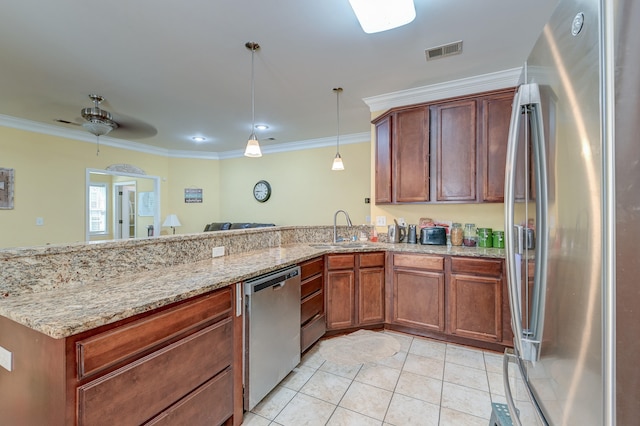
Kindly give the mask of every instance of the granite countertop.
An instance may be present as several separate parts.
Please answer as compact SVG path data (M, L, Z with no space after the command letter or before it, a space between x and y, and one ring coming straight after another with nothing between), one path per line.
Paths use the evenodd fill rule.
M71 285L48 291L38 292L0 300L0 315L54 338L63 338L214 290L331 252L395 251L462 256L504 258L504 249L434 246L425 246L413 244L364 243L360 244L343 244L339 249L328 243L326 245L294 244L237 254L132 274L124 278L81 285Z

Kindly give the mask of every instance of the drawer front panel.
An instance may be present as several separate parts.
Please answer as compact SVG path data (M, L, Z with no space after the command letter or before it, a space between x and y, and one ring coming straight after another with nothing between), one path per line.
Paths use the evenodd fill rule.
M78 425L118 425L141 424L169 407L224 369L231 365L232 355L233 322L230 317L198 332L78 388Z
M301 324L303 324L316 315L324 312L324 294L321 290L315 294L302 301L301 306Z
M322 289L323 287L323 277L324 276L320 275L308 281L301 284L301 300L308 296Z
M384 266L385 262L385 254L382 252L377 252L375 253L364 253L359 255L360 266L361 268L368 267L375 267Z
M232 387L233 386L231 369L227 369L214 378L209 381L154 419L145 425L150 426L165 426L180 425L199 426L220 425L233 414Z
M353 269L355 266L355 254L339 254L337 255L330 255L327 257L328 265L328 270L339 269Z
M92 375L106 368L160 344L191 328L217 317L230 315L232 307L231 289L222 289L200 300L190 303L144 318L113 330L107 331L80 341L76 343L79 379Z
M502 273L502 260L492 259L479 259L455 257L451 256L451 273L462 273L493 276L500 277Z
M301 280L304 280L323 271L324 264L322 256L319 258L310 260L305 262L300 265L301 269Z
M401 254L395 253L393 256L393 263L394 267L402 267L433 270L440 271L444 270L444 257L440 256L415 255L413 254Z
M313 345L317 341L325 334L326 330L326 316L323 314L314 318L301 328L301 352L303 352Z

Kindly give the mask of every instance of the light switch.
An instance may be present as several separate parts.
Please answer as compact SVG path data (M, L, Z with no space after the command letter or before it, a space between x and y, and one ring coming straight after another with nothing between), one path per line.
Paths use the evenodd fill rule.
M37 217L36 220L36 225L39 226L43 226L44 224L44 219L41 217Z
M0 366L11 372L12 371L13 363L13 353L1 346L0 347Z

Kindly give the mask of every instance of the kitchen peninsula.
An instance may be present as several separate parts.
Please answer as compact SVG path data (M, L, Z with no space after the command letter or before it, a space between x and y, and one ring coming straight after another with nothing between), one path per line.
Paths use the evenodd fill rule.
M242 293L235 284L252 277L312 259L337 255L358 256L368 253L384 253L384 313L382 321L367 326L383 327L495 349L511 345L504 321L509 317L502 276L503 250L405 244L368 243L349 246L317 245L331 240L333 227L275 227L122 241L1 251L0 346L12 354L11 371L0 367L0 409L12 421L25 418L35 423L44 419L50 424L83 424L114 420L107 416L142 410L132 395L149 401L147 412L137 413L141 422L153 420L157 424L178 419L200 422L239 424L242 416ZM491 313L483 314L475 307L467 312L460 311L460 303L474 300L491 305ZM331 286L325 264L325 310L332 311ZM192 407L219 400L207 419L195 417L204 414ZM140 388L130 385L132 377L140 378L147 374L151 381ZM211 259L212 248L224 246L227 255ZM420 291L428 287L430 304L420 305ZM355 322L333 332L346 331L360 326ZM354 315L359 311L356 305L347 315ZM483 319L476 329L477 318Z

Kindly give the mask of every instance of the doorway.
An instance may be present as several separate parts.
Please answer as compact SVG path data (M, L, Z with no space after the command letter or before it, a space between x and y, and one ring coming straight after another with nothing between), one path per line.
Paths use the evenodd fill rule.
M113 192L114 196L114 200L113 204L114 208L114 239L127 239L136 237L136 181L120 182L114 183L114 187Z

